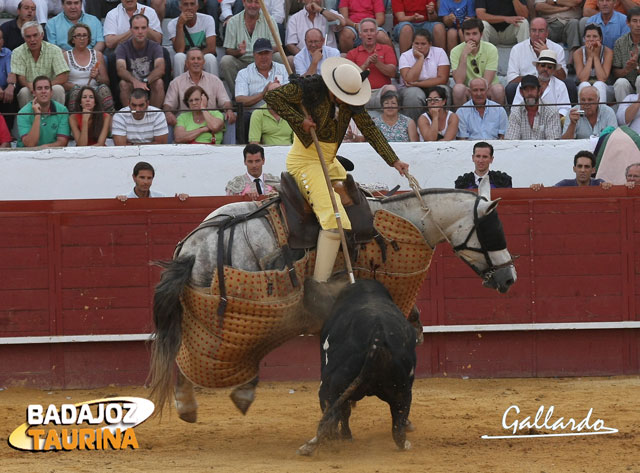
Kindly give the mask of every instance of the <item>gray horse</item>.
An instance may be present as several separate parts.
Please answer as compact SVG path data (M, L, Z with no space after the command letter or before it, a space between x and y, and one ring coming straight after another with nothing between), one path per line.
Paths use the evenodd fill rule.
M383 209L408 220L419 229L427 244L432 248L444 241L450 243L458 257L470 266L483 279L483 285L503 293L516 281L516 273L511 255L507 249L502 226L495 211L498 201L491 201L489 181L484 179L477 195L473 192L448 189L429 189L420 191L421 199L412 192L379 200L372 198L369 202L372 212ZM185 240L174 260L168 263L155 293L154 304L155 340L152 355L150 376L153 400L160 410L170 400L174 384L174 366L182 339L182 322L183 308L179 297L186 286L205 288L210 286L217 263L218 227L209 227L193 233ZM234 233L231 255L232 267L248 271L259 271L285 268L285 261L273 231L265 218L256 218L239 224ZM176 407L180 418L188 422L196 422L197 408L192 383L178 370L175 392ZM307 304L300 315L305 321L304 333L318 333L330 312L331 303L321 305ZM253 400L258 377L232 390L231 399L244 414ZM208 216L204 221L221 215L244 215L257 208L251 201L224 205ZM229 232L225 232L225 248L228 246Z

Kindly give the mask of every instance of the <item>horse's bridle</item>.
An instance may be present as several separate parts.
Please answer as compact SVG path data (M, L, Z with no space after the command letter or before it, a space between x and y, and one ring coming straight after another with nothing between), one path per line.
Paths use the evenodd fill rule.
M452 247L456 254L466 250L482 254L487 264L486 270L481 270L471 262L464 258L460 258L469 266L481 277L486 281L499 269L513 265L513 258L506 262L498 265L493 264L489 252L505 250L507 247L502 224L495 209L482 217L478 217L478 206L481 200L487 201L486 197L476 196L476 200L474 204L474 224L467 235L464 241L460 244ZM480 248L469 246L468 243L475 231L480 244Z
M489 252L505 250L507 247L502 224L498 217L497 210L494 210L479 218L478 211L478 206L481 201L489 201L484 197L477 194L474 206L474 223L466 237L462 243L454 246L441 227L431 216L431 211L424 201L420 192L420 188L416 179L412 176L406 173L410 185L419 199L422 209L425 213L422 219L423 222L428 217L444 238L451 246L455 254L470 267L486 282L490 279L495 272L502 268L514 265L513 257L504 263L496 265L492 262ZM459 254L466 250L482 254L487 264L487 268L482 270ZM469 246L468 243L475 231L480 244L480 248Z

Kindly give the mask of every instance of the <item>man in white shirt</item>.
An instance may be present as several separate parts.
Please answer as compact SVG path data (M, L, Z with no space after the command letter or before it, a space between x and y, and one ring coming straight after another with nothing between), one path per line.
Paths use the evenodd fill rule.
M258 38L254 44L253 53L254 62L238 72L235 84L235 98L236 102L242 104L245 108L243 119L245 127L245 143L247 140L251 114L254 108L260 108L264 103L264 96L272 82L282 85L288 83L288 74L285 66L273 60L273 51L272 46L269 40L265 38Z
M294 60L295 72L302 76L318 74L321 69L321 65L326 58L340 56L340 52L338 49L331 47L325 45L325 39L321 31L317 28L310 28L305 35L305 47L295 55Z
M550 30L550 35L556 42L566 43L570 52L580 47L581 41L579 30L579 21L582 16L582 0L550 0L535 0L535 9L538 16L546 19Z
M122 3L108 13L104 21L104 34L106 47L113 50L120 44L131 37L130 18L137 14L143 14L149 19L149 27L146 37L162 45L162 29L161 24L156 13L153 9L142 4L137 3L136 0L122 0Z
M218 76L218 64L216 56L216 34L215 23L212 17L206 14L198 13L198 0L180 0L180 6L181 14L169 22L167 26L168 34L176 53L173 60L173 78L177 77L185 71L186 52L192 48L199 48L203 53L205 62L204 71Z
M557 57L555 52L551 50L546 50L541 52L538 59L532 62L536 68L536 74L539 80L541 89L541 102L548 104L561 104L555 106L561 117L567 116L571 107L566 84L553 75L556 70L561 67L557 61ZM513 101L514 106L524 103L523 95L519 93L520 84L518 84L517 92Z
M278 82L282 85L288 83L288 75L285 66L277 62L273 61L273 49L270 41L265 38L260 38L254 43L253 53L254 61L246 68L239 71L236 81L235 88L235 94L236 102L241 103L246 107L261 107L264 103L264 95L269 84L273 82Z
M332 48L338 48L336 36L336 32L341 31L345 23L344 17L337 12L323 7L323 0L304 0L305 7L290 17L287 23L286 39L285 43L289 53L294 55L298 54L305 45L305 33L312 28L316 28L321 31L322 35L326 35L325 41L325 45Z
M149 105L149 96L146 90L140 89L134 89L130 98L129 106L122 109L114 115L112 126L112 135L115 145L120 146L148 144L166 144L168 140L168 128L164 113L157 108Z
M506 88L507 99L509 103L512 103L519 83L524 75L536 75L536 69L532 62L536 61L540 53L545 50L553 50L556 54L557 62L562 66L555 71L554 75L561 80L565 80L567 71L566 66L565 54L562 46L548 39L548 27L546 21L542 18L535 18L530 23L530 39L518 43L510 50L507 77L509 83ZM577 100L577 89L576 91L576 102ZM575 82L573 86L575 90Z
M58 15L62 10L62 5L60 1L50 0L32 0L36 6L36 16L35 21L43 25L47 23L49 15ZM17 16L18 14L19 6L21 2L20 0L4 0L4 2L0 2L0 11L4 11L13 16Z
M640 95L636 94L629 94L624 99L624 103L620 103L616 114L619 126L626 125L638 133L640 133Z
M256 200L261 195L268 194L275 191L275 187L279 184L279 180L274 176L267 173L263 173L263 167L265 163L264 148L257 144L253 143L248 145L243 149L244 161L247 171L244 175L237 176L228 182L225 190L227 195L247 195Z

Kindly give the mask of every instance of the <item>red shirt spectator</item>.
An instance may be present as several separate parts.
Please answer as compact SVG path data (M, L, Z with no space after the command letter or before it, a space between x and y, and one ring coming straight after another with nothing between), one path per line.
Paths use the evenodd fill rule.
M355 23L359 23L364 18L375 18L376 14L380 12L385 13L384 5L382 0L340 0L339 8L348 8L348 18Z
M432 4L437 12L437 4L436 0L392 0L393 22L395 26L398 22L395 14L402 11L407 17L415 14L424 15L424 21L429 21L429 14L426 7L430 4Z
M370 52L365 49L364 45L359 46L348 52L346 58L361 66L366 62L368 58L374 54L377 55L377 60L385 64L392 64L397 67L398 62L394 50L389 46L376 43L374 51ZM376 64L371 63L368 68L370 72L369 79L372 89L378 89L386 85L391 83L391 78L385 75L377 68Z

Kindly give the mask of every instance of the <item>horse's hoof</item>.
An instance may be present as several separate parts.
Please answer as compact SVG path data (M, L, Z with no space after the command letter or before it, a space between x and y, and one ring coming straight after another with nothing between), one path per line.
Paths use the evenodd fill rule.
M230 396L234 404L243 415L245 415L255 398L255 389L249 389L246 388L242 389L237 389L233 390Z
M415 432L416 428L415 427L410 420L407 419L405 426L406 431L409 432Z
M318 445L318 438L316 435L314 438L307 442L303 445L297 450L297 454L303 456L311 456L315 451Z
M311 456L315 451L315 447L308 444L305 444L299 448L296 453L301 456Z
M189 411L191 412L179 413L179 418L184 421L190 423L195 423L197 420L197 411Z
M405 440L404 444L404 448L403 448L400 450L407 451L405 450L410 450L412 446L410 442L411 441Z
M198 406L197 403L193 402L186 403L176 400L176 410L178 414L180 419L186 422L191 423L195 423L197 420L197 410Z

